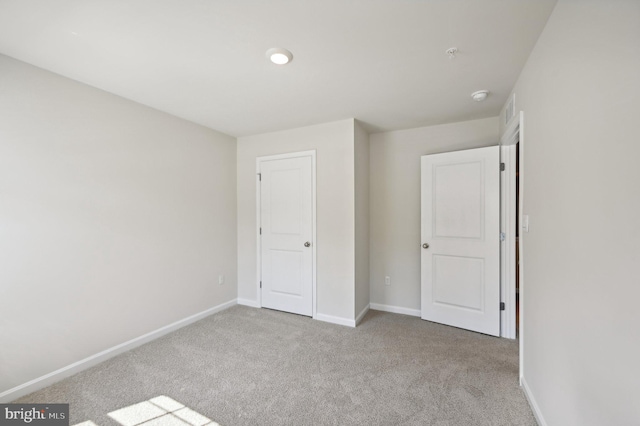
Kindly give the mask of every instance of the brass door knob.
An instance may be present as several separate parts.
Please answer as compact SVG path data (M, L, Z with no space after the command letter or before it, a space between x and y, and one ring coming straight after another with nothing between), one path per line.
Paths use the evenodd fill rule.
M429 248L429 244L425 243L423 245L422 243L422 247L425 249L428 249Z

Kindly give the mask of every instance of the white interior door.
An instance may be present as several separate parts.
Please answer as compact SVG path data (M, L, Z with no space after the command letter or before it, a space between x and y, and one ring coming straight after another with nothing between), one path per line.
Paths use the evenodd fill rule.
M261 303L263 307L309 316L313 315L313 166L311 154L292 158L278 158L259 161L260 185L260 211Z
M421 210L422 232L421 265L421 315L423 319L496 336L500 334L500 304L499 167L499 146L424 156L421 159Z

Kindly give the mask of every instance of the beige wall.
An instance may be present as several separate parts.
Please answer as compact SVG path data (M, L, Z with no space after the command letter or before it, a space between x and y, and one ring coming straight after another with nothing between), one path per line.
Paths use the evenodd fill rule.
M135 337L236 298L236 245L235 139L26 64L0 55L0 388L2 392ZM218 274L225 274L227 283L218 286Z
M420 302L420 156L429 154L494 145L498 143L498 118L485 119L370 135L370 265L371 303L401 308L399 312L419 315ZM391 286L385 286L384 276L390 276Z
M530 215L530 233L523 233L524 251L523 313L524 379L547 425L640 425L640 331L640 310L636 307L640 296L640 279L636 268L640 259L640 175L637 127L640 107L640 1L568 1L560 0L515 86L516 108L524 111L524 213Z
M369 136L356 120L354 129L355 173L355 267L356 274L355 283L355 316L359 315L369 306L370 298L369 271L369 185L370 173Z
M258 291L256 280L256 157L309 150L316 150L317 211L317 314L327 319L354 321L354 282L355 278L354 241L355 230L354 219L354 119L271 133L239 138L237 146L237 166L238 222L237 226L238 240L238 296L242 303L258 303Z

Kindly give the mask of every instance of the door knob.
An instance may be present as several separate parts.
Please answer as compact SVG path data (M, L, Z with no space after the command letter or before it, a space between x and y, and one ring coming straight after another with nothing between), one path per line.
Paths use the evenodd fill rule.
M423 245L422 243L422 247L425 249L428 249L429 248L429 244L425 243Z
M311 243L307 241L307 242L304 243L305 248L306 247L310 247Z

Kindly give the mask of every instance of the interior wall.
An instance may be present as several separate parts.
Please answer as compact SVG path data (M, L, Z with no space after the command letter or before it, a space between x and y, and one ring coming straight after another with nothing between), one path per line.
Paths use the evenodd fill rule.
M13 59L0 55L0 307L0 393L121 343L236 298L236 245L235 139ZM225 274L226 283L218 285L218 275Z
M257 286L256 195L256 157L316 149L317 233L316 249L317 257L317 273L316 278L317 298L316 302L319 319L345 321L354 321L355 242L354 204L354 119L349 119L336 122L239 138L237 143L238 245L238 297L240 303L258 304L259 290Z
M640 257L639 185L640 176L637 122L640 115L640 52L640 1L559 0L515 87L517 110L524 110L523 158L524 212L530 216L530 232L521 233L523 240L524 277L521 289L523 300L523 379L545 425L640 425L640 384L638 376L640 310L636 309L640 294L637 266Z
M370 162L369 137L367 133L359 123L355 120L354 133L355 167L355 260L356 264L355 269L356 273L355 284L355 315L358 316L366 310L370 302L369 263L369 189L370 170L369 166Z
M370 134L370 275L372 308L382 308L402 313L420 315L420 237L421 233L420 216L420 159L422 155L489 146L498 144L498 118L483 119L407 130ZM390 276L390 285L385 285L385 276Z

